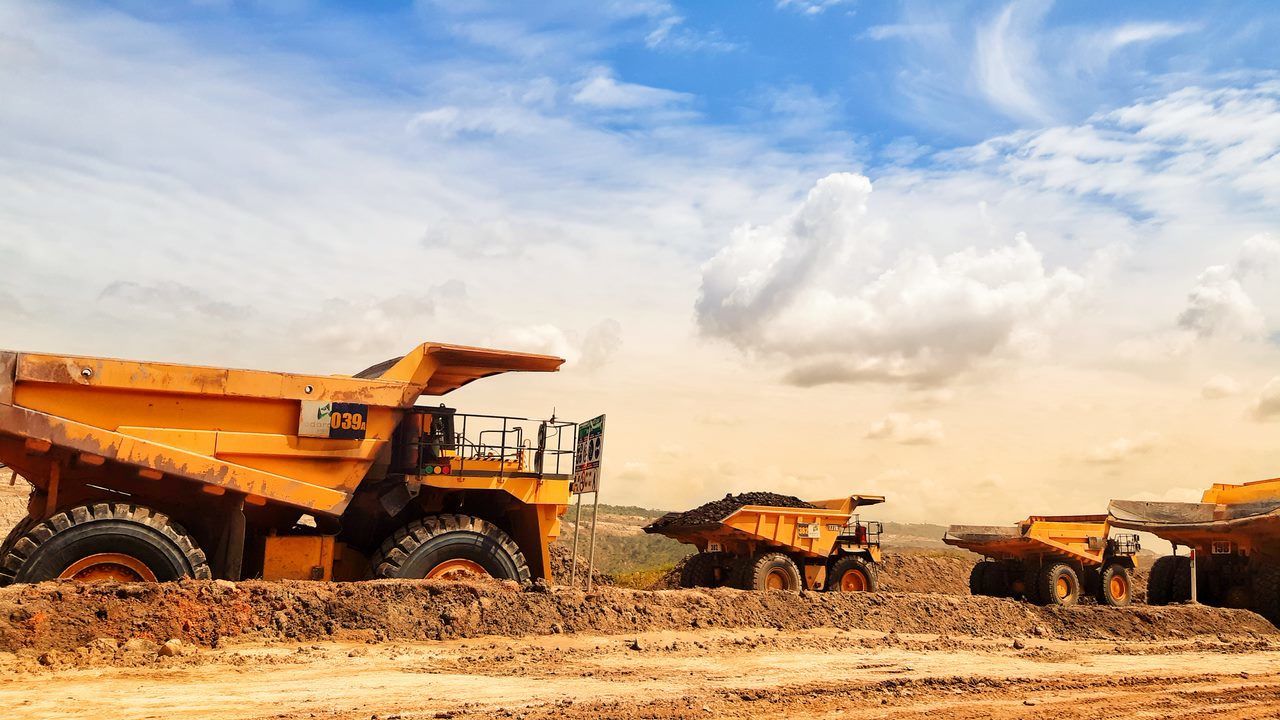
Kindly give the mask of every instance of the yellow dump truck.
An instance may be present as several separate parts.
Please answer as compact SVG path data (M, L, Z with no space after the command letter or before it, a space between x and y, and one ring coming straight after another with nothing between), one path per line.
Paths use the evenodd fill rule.
M322 376L30 353L0 352L0 459L33 485L26 516L0 545L0 584L54 579L156 581L193 577L339 580L485 575L518 581L551 577L548 543L556 537L569 500L575 425L561 421L463 414L444 406L418 406L419 397L444 395L474 380L511 371L551 372L564 362L556 357L430 343L352 376Z
M1136 534L1111 534L1107 515L1081 515L1077 516L1032 516L1012 526L951 526L942 538L946 544L966 549L987 558L974 566L969 579L971 594L1017 598L1044 605L1075 605L1083 594L1095 597L1100 603L1113 606L1127 606L1132 600L1131 575L1140 546Z
M1192 567L1196 578L1195 599L1206 604L1253 609L1274 622L1280 622L1280 478L1240 484L1214 484L1204 492L1200 503L1143 502L1113 500L1110 505L1111 522L1114 526L1153 533L1177 546L1189 548L1193 554L1163 556L1154 562L1148 577L1148 604L1160 605L1192 599Z
M681 572L681 587L710 587L727 586L753 590L821 590L847 592L876 591L878 581L881 523L861 521L855 513L858 508L884 502L883 496L857 495L829 500L806 502L766 493L753 493L741 496L729 496L683 513L668 513L643 529L648 533L659 534L696 547L700 551L686 560Z

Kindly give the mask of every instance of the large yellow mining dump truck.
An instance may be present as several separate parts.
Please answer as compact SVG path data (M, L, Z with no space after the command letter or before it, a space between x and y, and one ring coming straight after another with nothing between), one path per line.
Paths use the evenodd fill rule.
M753 590L797 590L804 589L849 592L875 591L877 587L882 525L878 522L863 522L856 514L858 508L884 502L884 496L860 495L810 502L770 493L749 493L717 500L683 513L668 513L644 528L645 533L660 534L696 547L699 551L685 561L680 580L681 587L710 587L727 586Z
M185 577L296 579L427 578L471 574L523 581L551 576L548 544L559 533L559 517L568 504L574 440L572 423L462 414L447 406L416 406L419 396L441 396L474 380L510 371L556 371L562 358L430 343L353 376L320 376L0 351L0 459L33 484L27 515L0 545L0 584L56 579L162 581Z
M969 581L971 594L1023 599L1043 605L1075 605L1083 594L1095 597L1100 603L1113 606L1127 606L1132 600L1130 572L1135 568L1135 557L1140 548L1137 536L1130 534L1111 534L1107 515L1083 515L1079 516L1032 516L1012 526L951 526L943 537L944 543L972 551L987 558L974 566Z
M1194 554L1159 557L1153 564L1148 579L1148 604L1160 605L1192 599L1192 569L1194 561L1197 600L1206 604L1253 609L1274 622L1280 622L1280 478L1241 484L1215 484L1205 491L1200 503L1147 502L1113 500L1110 505L1111 522L1114 526L1153 533L1177 546L1190 548Z

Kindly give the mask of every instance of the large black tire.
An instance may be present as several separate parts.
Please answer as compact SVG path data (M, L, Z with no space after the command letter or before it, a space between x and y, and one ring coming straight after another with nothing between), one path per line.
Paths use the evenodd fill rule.
M1070 606L1077 604L1081 593L1081 584L1079 576L1070 565L1060 562L1051 562L1044 565L1038 578L1037 591L1040 603L1045 605Z
M1003 563L993 561L982 579L982 594L992 597L1011 597L1012 593L1007 568Z
M1110 607L1123 607L1131 604L1133 595L1133 587L1128 567L1122 564L1113 562L1106 565L1101 571L1096 596L1099 603Z
M983 560L976 563L971 570L968 583L971 595L976 596L986 595L986 590L987 586L986 577L995 563Z
M1028 562L1023 565L1022 578L1023 590L1021 594L1021 598L1026 601L1035 604L1042 604L1039 590L1042 567L1032 562Z
M121 503L99 503L74 507L35 524L11 545L0 561L0 584L53 580L70 572L78 564L83 566L71 579L90 579L145 580L170 581L185 577L208 579L212 574L204 553L183 527L166 516L145 507Z
M1280 566L1266 564L1253 567L1251 575L1251 589L1252 609L1272 622L1280 625Z
M444 572L453 577L452 566L458 574L487 575L494 578L525 583L530 582L531 574L525 555L507 533L483 519L461 514L441 514L411 522L388 538L371 559L372 575L377 578L423 579L435 572Z
M1147 589L1147 604L1155 606L1165 605L1176 602L1184 602L1190 600L1190 558L1186 556L1170 556L1159 557L1153 564L1149 573Z
M876 592L878 588L878 573L874 565L856 555L843 555L834 561L828 570L825 589L829 591L842 592Z
M762 591L769 590L800 591L802 584L799 568L792 559L782 553L766 553L756 557L751 561L743 578L742 589Z
M723 574L717 574L724 566L726 561L723 553L699 552L687 558L681 569L680 578L680 587L685 588L708 587L717 587L723 584Z

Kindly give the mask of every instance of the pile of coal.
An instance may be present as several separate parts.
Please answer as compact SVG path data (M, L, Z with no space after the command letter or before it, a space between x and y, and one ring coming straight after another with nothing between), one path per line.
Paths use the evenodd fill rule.
M668 513L644 528L647 533L659 532L672 528L713 524L719 522L740 508L749 505L795 508L814 508L815 506L796 497L768 492L749 492L736 495L730 494L721 499L713 501L687 511L678 513Z

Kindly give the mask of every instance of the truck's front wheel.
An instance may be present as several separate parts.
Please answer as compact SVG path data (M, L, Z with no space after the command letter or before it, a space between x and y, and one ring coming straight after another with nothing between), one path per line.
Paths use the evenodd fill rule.
M100 503L75 507L35 524L9 548L0 562L0 584L66 579L87 582L97 581L140 582L170 581L185 577L208 579L211 573L203 552L181 526L164 515L144 507L120 503Z
M507 533L487 521L467 515L446 514L427 517L413 522L399 530L384 542L371 561L374 577L409 579L460 579L488 577L525 583L530 581L530 570L524 554Z

